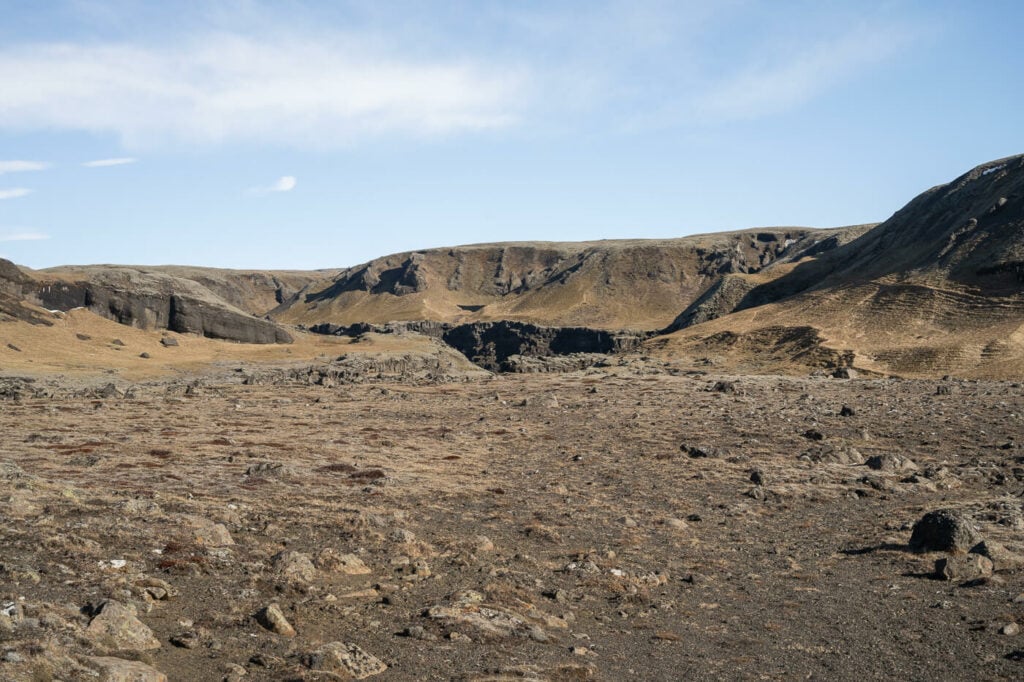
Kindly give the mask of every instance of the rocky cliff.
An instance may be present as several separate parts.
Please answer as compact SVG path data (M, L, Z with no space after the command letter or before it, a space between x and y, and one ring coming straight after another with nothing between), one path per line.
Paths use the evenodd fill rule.
M289 343L293 340L290 334L274 322L256 317L231 305L194 281L160 272L120 266L90 266L81 268L38 272L25 286L27 292L47 308L62 310L84 307L98 314L126 325L144 328L162 328L181 333L193 333L208 337L250 343Z

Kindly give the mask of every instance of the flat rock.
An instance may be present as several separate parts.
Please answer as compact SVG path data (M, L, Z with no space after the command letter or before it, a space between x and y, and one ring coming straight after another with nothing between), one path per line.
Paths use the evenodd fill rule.
M356 644L340 642L332 642L322 646L315 651L305 656L306 665L311 669L346 674L354 679L364 679L384 672L389 668L382 661L365 651Z
M83 661L85 665L98 673L100 682L167 682L168 678L165 674L153 667L138 661L131 661L113 657L85 657Z

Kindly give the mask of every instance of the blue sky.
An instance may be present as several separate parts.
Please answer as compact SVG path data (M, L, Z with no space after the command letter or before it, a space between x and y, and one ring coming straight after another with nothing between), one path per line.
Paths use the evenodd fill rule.
M792 0L517 2L228 1L0 0L0 255L31 267L97 262L303 269L349 265L401 250L487 241L664 237L768 225L834 226L883 220L923 189L949 180L981 162L1024 151L1024 52L1018 48L1024 3L1008 1Z

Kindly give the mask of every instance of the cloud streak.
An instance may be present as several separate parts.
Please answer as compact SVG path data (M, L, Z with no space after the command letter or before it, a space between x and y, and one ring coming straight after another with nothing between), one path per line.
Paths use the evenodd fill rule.
M82 166L91 168L108 167L132 164L136 163L138 159L131 157L119 157L117 158L112 158L89 161L82 164Z
M182 46L164 48L126 44L31 44L0 49L0 130L68 130L117 135L130 148L183 142L201 144L247 141L318 148L345 145L360 137L388 133L427 136L508 126L516 120L526 84L523 72L466 59L431 60L397 57L352 36L335 35L319 40L310 37L259 40L234 34L215 34L192 39Z
M23 197L32 193L32 189L22 188L12 188L8 189L0 189L0 200L5 200Z
M0 161L0 175L8 173L35 171L39 171L44 170L50 167L50 163L33 161L17 160L10 160L8 161Z
M51 239L49 235L37 231L26 230L22 231L8 232L6 233L0 232L0 242L13 242L36 241Z

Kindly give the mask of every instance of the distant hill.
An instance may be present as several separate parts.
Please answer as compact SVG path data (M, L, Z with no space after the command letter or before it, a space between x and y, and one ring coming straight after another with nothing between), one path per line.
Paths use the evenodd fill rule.
M493 349L548 348L542 339L569 339L555 346L587 350L587 338L621 338L604 332L630 331L631 344L647 338L643 351L677 362L749 372L801 372L850 368L886 374L1024 377L1024 155L985 163L947 184L927 190L883 223L831 229L767 228L656 240L615 240L573 243L511 242L430 249L394 254L351 268L316 271L239 271L192 267L70 266L34 272L0 260L0 320L49 324L48 310L84 307L108 319L143 328L156 328L252 343L290 343L295 325L332 329L347 325L405 323L405 328L463 340L467 357L497 357Z
M734 356L737 340L770 328L808 328L828 347L847 352L855 365L879 371L914 374L955 373L1018 377L1024 375L1024 155L984 163L951 182L925 191L885 222L842 245L795 264L765 269L755 277L736 275L679 316L671 329L677 333L654 344L667 354L715 351L708 338L726 333Z
M621 329L659 330L669 325L678 314L723 277L738 273L756 273L773 263L798 258L801 253L827 243L841 244L851 228L820 230L805 228L768 228L659 240L617 240L571 243L537 242L484 244L399 253L343 270L330 280L315 282L271 313L272 319L293 324L351 324L360 322L381 323L400 320L429 320L453 323L511 320L545 325Z

